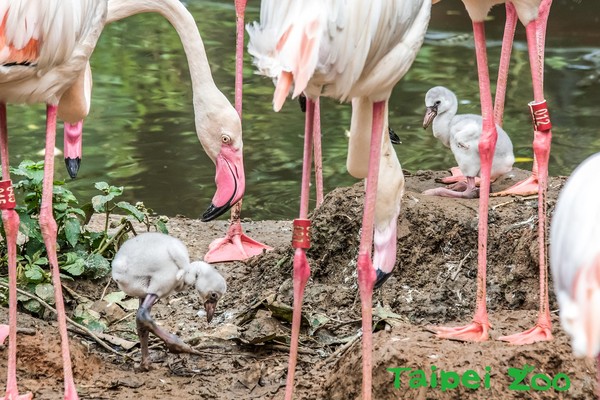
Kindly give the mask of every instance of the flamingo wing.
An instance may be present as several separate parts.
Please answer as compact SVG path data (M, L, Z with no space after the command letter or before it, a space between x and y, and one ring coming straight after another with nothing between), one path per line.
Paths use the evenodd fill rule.
M344 1L336 0L283 1L271 0L272 5L261 7L261 23L255 23L247 27L250 37L248 49L260 74L276 79L277 85L274 103L276 109L280 108L294 83L293 98L305 91L311 97L318 97L324 90L324 95L344 101L366 92L381 92L374 100L382 100L389 92L395 83L407 72L422 42L429 17L430 2L367 2L359 0ZM421 29L410 29L417 26ZM373 90L379 87L383 90Z

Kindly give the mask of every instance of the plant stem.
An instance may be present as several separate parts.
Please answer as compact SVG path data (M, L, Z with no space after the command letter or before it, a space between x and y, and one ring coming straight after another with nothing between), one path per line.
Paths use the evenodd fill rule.
M126 223L122 224L114 235L107 240L102 242L101 246L99 246L99 248L94 251L94 253L99 254L103 254L110 245L118 238L122 235L123 231L127 229L129 227L131 230L131 225L128 220Z

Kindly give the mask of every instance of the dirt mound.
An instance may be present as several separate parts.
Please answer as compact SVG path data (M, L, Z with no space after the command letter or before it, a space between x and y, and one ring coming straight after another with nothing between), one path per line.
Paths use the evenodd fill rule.
M559 327L553 311L555 341L518 347L494 340L477 344L439 340L425 328L429 325L466 323L474 309L477 256L477 200L457 200L422 196L420 191L438 185L433 180L445 173L426 171L409 176L398 227L397 263L392 277L374 295L374 351L373 390L375 399L557 398L592 399L596 385L593 361L573 359L567 338ZM139 374L134 369L139 360L139 348L133 348L126 357L113 356L79 335L71 343L80 397L122 399L172 397L214 399L282 399L285 383L292 297L292 272L291 223L287 221L244 222L244 230L252 237L273 246L274 250L244 262L217 264L228 280L228 293L224 298L211 325L197 315L198 297L193 291L182 293L156 305L152 311L156 321L203 351L202 356L168 354L157 340L151 348L154 370ZM312 213L313 244L307 255L313 272L305 293L303 325L295 393L296 399L360 399L361 372L360 309L356 278L356 263L364 189L361 183L328 193L324 205ZM490 202L487 297L493 337L525 330L534 323L538 304L537 199L492 198ZM59 398L62 391L58 341L54 326L42 332L41 321L20 314L22 325L36 328L36 336L20 336L19 359L20 388L33 391L37 398ZM228 222L207 223L174 217L169 223L170 232L188 245L192 259L200 259L211 240L224 235ZM526 384L534 374L542 373L533 386L558 376L558 389L569 377L569 390L510 390L511 374L529 365ZM437 371L455 372L472 384L475 374L480 378L477 390L461 384L454 389L433 387L431 372L434 365ZM107 281L79 283L71 288L97 301ZM110 328L110 334L136 340L132 315ZM551 178L548 198L550 216L564 178ZM513 178L493 185L496 191L527 175L518 170ZM399 375L396 384L392 368L412 368ZM7 366L4 350L0 368ZM118 289L111 283L108 292Z

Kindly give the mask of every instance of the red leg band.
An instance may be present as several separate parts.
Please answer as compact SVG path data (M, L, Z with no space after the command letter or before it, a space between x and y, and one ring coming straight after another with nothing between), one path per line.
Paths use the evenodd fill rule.
M0 182L0 209L13 209L16 207L16 203L14 193L14 191L11 180L4 180Z
M552 126L546 100L541 101L543 102L529 102L530 111L532 116L535 131L547 131L551 130Z
M292 246L295 248L301 248L306 249L310 248L310 226L311 222L307 219L293 219L293 227Z

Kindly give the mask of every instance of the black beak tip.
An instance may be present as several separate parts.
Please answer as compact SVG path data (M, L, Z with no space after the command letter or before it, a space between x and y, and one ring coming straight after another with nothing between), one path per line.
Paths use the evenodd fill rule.
M398 136L392 128L389 128L388 127L390 140L392 144L400 144L402 143L399 136Z
M223 206L219 207L214 206L216 205L211 204L208 208L202 215L201 221L204 222L208 222L222 215L231 208L231 205L228 203Z
M77 157L78 158L65 158L65 163L67 171L69 175L72 179L76 179L80 166L81 162L81 158Z
M298 98L300 107L302 112L305 113L306 111L306 101L307 101L305 96L303 95L305 94L301 94Z
M392 274L391 272L389 273L385 273L379 269L377 269L376 272L376 280L374 284L374 289L379 289L389 278Z

